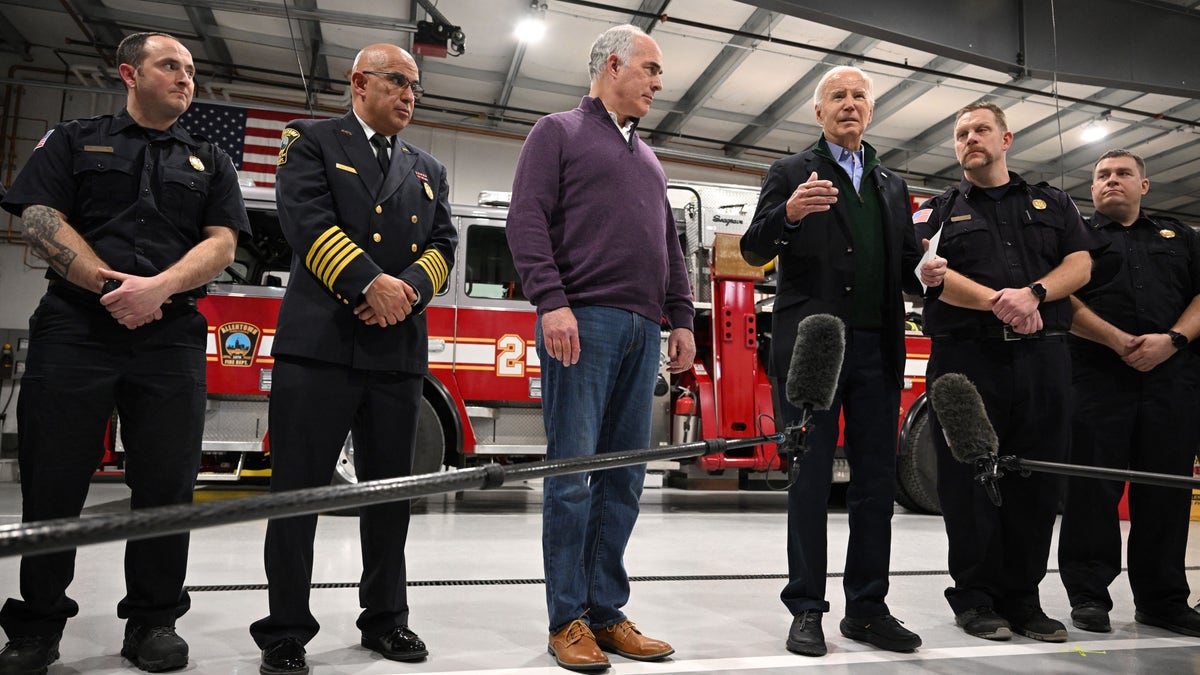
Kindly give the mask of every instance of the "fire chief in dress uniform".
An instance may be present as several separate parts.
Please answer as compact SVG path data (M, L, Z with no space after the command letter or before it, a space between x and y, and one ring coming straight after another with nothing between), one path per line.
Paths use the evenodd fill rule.
M275 363L269 413L272 455L272 493L328 485L348 431L353 434L356 475L365 481L411 474L422 382L427 370L427 330L424 309L447 278L457 237L450 215L446 169L435 158L395 137L409 122L421 90L416 64L407 52L392 45L371 45L357 55L351 75L353 111L336 120L295 120L284 130L278 162L276 193L281 227L293 250L290 281L281 307L273 353ZM250 626L252 636L263 651L261 673L307 673L303 647L320 629L309 607L316 515L271 520L266 533L265 562L269 585L270 615ZM392 660L419 660L427 655L424 643L409 629L404 550L409 518L408 501L362 507L360 525L363 565L360 592L362 645Z

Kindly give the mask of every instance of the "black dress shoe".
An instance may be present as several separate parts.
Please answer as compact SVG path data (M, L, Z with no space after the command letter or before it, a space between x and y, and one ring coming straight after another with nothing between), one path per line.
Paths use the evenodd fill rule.
M1163 628L1183 635L1200 637L1200 614L1184 606L1182 606L1177 610L1160 615L1153 615L1140 611L1135 611L1134 620L1139 623Z
M1073 608L1070 615L1074 626L1084 631L1106 633L1112 630L1108 611L1101 604L1094 602L1084 602Z
M262 652L259 672L263 675L301 675L309 672L305 657L305 648L297 638L285 638L269 644Z
M429 654L424 642L412 631L406 626L399 626L383 636L373 637L363 636L361 640L362 646L379 653L389 660L402 661L421 661Z
M922 642L919 636L903 627L899 621L891 614L867 618L845 617L840 624L841 633L846 637L857 641L864 642L885 650L897 652L910 652L921 646Z
M180 669L187 665L189 650L187 643L176 632L173 626L146 626L129 622L126 626L121 655L142 670L149 672L161 672Z
M58 646L62 634L40 636L21 636L12 638L0 653L0 673L16 673L38 675L46 673L49 665L59 658Z
M808 656L823 656L827 653L827 649L821 624L822 612L811 610L795 615L789 630L786 646L789 651Z

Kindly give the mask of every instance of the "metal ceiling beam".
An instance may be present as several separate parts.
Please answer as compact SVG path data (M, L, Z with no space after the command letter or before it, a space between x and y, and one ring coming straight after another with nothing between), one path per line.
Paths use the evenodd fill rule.
M898 113L923 95L943 82L944 78L921 72L914 72L883 94L876 92L876 103L872 115L872 125L879 124ZM933 70L957 72L965 68L966 64L943 57L936 57L924 66Z
M214 71L214 76L227 80L232 79L235 73L233 65L233 59L228 47L223 38L219 37L212 29L216 27L215 17L210 9L201 7L185 6L185 10L196 34L200 36L206 50L206 56L211 60L217 62Z
M500 88L499 94L496 100L495 108L501 111L507 107L509 103L515 82L526 52L527 45L524 40L518 40L512 55L507 73ZM493 126L499 126L499 120L493 121Z
M24 39L20 32L8 19L1 10L0 12L0 51L4 51L22 55L25 61L33 60L30 51L30 43Z
M1163 130L1149 137L1135 137L1136 132L1144 130L1145 126L1135 124L1122 129L1098 142L1084 145L1062 155L1061 162L1063 166L1086 166L1086 171L1080 173L1073 186L1077 187L1080 183L1085 184L1090 183L1091 168L1099 155L1110 148L1126 147L1135 152L1137 147L1152 142L1170 134L1179 133L1173 130ZM1173 115L1179 114L1195 116L1200 113L1200 102L1189 101L1171 108L1168 112ZM1155 168L1151 164L1150 169Z
M306 64L308 75L317 78L327 79L329 75L328 65L326 61L321 55L321 47L323 39L320 21L309 18L298 19L301 35L301 43L298 50L307 57ZM317 11L316 0L293 0L296 9L307 14Z
M152 3L201 7L216 11L224 11L277 18L288 18L316 21L329 24L370 28L412 33L416 31L416 22L388 18L384 16L311 8L287 7L278 3L259 0L143 0Z
M98 0L74 0L74 7L82 19L87 23L92 35L98 42L116 45L123 39L124 35L113 20L106 17L106 7Z
M828 68L837 65L851 65L848 59L837 57L827 59L820 65L811 69L771 103L752 123L737 133L725 150L726 156L739 157L746 151L741 145L755 145L787 118L807 104L811 104L813 91L817 83ZM868 37L852 34L838 45L837 50L852 53L864 53L878 42Z
M629 22L649 34L659 24L659 20L652 17L644 16L645 13L652 13L657 16L661 16L665 14L671 0L643 0L637 10L638 14Z
M677 105L677 110L667 115L650 138L653 145L664 145L695 113L741 65L761 41L734 35L689 88ZM778 14L756 8L739 29L749 33L769 33L784 17Z
M1200 98L1200 78L1195 78L1195 66L1200 60L1200 14L1186 8L1159 3L1103 0L973 0L967 5L958 0L924 0L917 12L911 3L899 3L888 0L860 0L850 3L839 0L742 0L753 5L1010 74L1060 80L1108 87L1139 90L1193 98Z

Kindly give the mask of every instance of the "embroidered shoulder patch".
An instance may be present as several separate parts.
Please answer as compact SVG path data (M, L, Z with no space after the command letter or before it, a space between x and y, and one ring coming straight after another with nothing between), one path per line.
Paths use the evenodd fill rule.
M55 130L55 128L52 128L39 140L34 149L36 150L42 148L47 140L50 136Z
M927 222L932 214L932 209L926 207L925 209L921 209L913 213L912 220L913 224L918 224Z
M288 150L293 143L300 138L300 133L295 129L288 127L283 130L282 134L278 160L277 165L281 166L286 163Z

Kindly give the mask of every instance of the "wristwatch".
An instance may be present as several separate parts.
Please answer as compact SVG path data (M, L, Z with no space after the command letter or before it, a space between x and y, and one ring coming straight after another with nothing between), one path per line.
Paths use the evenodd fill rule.
M1039 304L1045 301L1047 293L1046 287L1039 282L1033 282L1028 287L1038 300Z
M1185 335L1173 330L1171 330L1166 333L1170 338L1172 344L1177 350L1182 349L1188 345L1189 340Z

